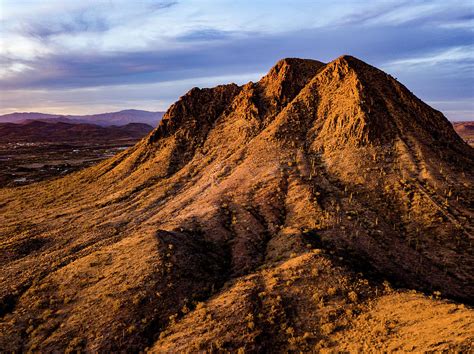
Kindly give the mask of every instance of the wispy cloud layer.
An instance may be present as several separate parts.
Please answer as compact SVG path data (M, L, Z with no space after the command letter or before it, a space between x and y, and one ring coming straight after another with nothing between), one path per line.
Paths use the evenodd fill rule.
M473 37L474 6L471 1L380 1L374 2L346 1L265 1L195 0L179 1L141 0L136 2L123 0L35 1L0 0L0 112L48 107L58 113L81 113L94 107L122 108L123 103L138 108L163 109L189 88L196 85L209 86L231 77L255 80L281 57L310 57L327 61L345 53L349 53L391 72L425 100L463 102L474 98ZM469 112L470 108L460 103L455 110ZM66 92L78 93L82 100L76 100ZM167 88L151 95L148 89ZM49 102L46 107L41 100Z
M456 46L431 53L427 53L421 56L418 56L395 60L389 63L388 65L394 67L410 69L420 67L451 64L455 63L458 67L464 64L470 66L474 65L474 45L467 45L465 46Z

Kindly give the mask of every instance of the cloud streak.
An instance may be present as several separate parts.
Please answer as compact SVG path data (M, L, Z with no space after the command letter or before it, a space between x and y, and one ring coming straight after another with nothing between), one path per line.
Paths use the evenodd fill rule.
M396 60L389 63L389 66L411 69L421 66L425 67L427 66L444 65L454 63L458 65L467 65L472 68L474 61L474 45L468 45L466 46L459 46L453 47L434 53L429 53L426 55L410 58Z

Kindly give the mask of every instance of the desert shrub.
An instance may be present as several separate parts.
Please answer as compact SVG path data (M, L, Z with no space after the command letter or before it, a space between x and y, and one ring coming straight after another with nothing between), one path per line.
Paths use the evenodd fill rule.
M326 323L321 326L321 333L325 335L327 335L331 334L334 330L334 325L331 323Z
M127 329L127 333L130 334L134 333L136 330L137 329L135 325L130 325Z
M181 310L182 313L185 314L189 313L190 312L189 308L185 305L184 305Z
M331 287L329 288L328 288L327 292L329 296L333 296L336 295L337 292L337 288L335 287Z
M350 301L355 302L353 303L357 302L358 298L357 292L356 294L354 291L352 291L348 293L348 297Z

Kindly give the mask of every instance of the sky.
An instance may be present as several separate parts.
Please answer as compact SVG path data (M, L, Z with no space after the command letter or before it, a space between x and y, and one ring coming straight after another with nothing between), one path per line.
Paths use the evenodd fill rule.
M280 59L286 57L311 58L328 62L343 54L350 54L391 74L427 103L440 110L451 120L474 120L474 0L427 1L297 0L134 0L0 0L0 114L18 111L30 111L61 114L86 114L115 111L125 109L164 110L193 86L208 87L231 82L241 84L259 79Z

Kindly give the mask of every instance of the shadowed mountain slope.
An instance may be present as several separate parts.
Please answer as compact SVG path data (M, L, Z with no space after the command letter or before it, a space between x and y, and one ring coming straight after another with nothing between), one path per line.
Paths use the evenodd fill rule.
M473 202L474 152L456 133L443 115L422 102L391 76L353 57L343 56L327 64L303 59L282 59L257 83L223 85L210 89L193 89L171 106L157 128L136 146L92 168L52 182L14 190L0 190L1 300L2 315L0 347L9 350L41 349L136 350L152 347L155 351L244 349L274 351L323 349L346 350L372 345L380 349L407 349L399 338L412 338L418 350L468 349L472 324L472 309L450 301L473 302ZM417 337L418 324L438 316L448 323L457 321L456 333L440 344L436 327L428 329L423 341ZM406 310L419 309L419 318L392 312L406 302ZM368 338L362 336L373 317L381 327ZM399 317L396 323L381 322L387 312ZM444 298L434 299L405 290L412 289Z

